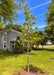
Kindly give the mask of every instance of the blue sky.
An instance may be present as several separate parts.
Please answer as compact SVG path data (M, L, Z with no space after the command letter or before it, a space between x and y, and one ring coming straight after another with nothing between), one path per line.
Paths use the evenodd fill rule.
M46 26L46 22L44 21L45 19L45 14L47 10L47 6L50 2L52 0L27 0L28 4L29 4L29 8L33 10L32 11L33 15L37 18L35 21L36 23L33 27L33 28L37 26L38 26L38 30L43 30L43 26L44 28ZM22 25L25 20L25 17L23 13L23 10L19 11L21 12L17 12L19 13L18 18L17 24L18 23L20 25Z

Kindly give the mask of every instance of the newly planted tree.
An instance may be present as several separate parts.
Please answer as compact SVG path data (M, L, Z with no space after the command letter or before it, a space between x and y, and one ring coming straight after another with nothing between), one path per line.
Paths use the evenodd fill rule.
M26 43L27 47L27 51L28 61L27 59L28 63L28 73L29 71L29 51L30 39L30 34L32 30L32 27L35 23L33 20L37 19L32 15L34 14L31 14L31 11L28 7L28 3L26 3L24 7L25 22L23 23L23 27L21 36L24 36L22 37L21 38L21 39L24 45L25 46L24 42L25 43Z

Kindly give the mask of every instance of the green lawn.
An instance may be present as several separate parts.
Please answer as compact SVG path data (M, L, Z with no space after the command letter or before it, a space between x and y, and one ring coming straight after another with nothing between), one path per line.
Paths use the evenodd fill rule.
M0 50L0 75L12 75L12 74L15 70L20 69L26 66L27 64L27 54L13 54L5 52ZM31 64L36 67L41 68L45 71L51 72L54 73L54 60L50 59L50 58L54 57L54 49L52 48L53 49L49 49L38 51L34 51L30 52L29 59L30 57L30 64Z

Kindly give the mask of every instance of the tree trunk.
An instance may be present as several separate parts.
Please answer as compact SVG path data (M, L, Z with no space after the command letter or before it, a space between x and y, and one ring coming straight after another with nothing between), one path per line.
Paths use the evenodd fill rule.
M28 74L29 72L29 44L27 42L27 57L28 69Z
M43 46L42 44L42 48L43 50Z
M40 47L38 46L40 45L36 45L36 48Z
M36 47L37 49L37 44Z

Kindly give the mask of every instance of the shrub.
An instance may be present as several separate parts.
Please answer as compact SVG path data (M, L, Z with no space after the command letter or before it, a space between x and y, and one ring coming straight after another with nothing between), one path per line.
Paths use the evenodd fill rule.
M32 66L34 65L29 65L29 69L30 71L35 70L40 71L40 73L43 73L44 72L43 69L36 67ZM27 71L28 67L27 64L25 68Z
M22 44L21 43L21 42L16 41L16 44L14 48L13 53L19 54L24 52L24 49Z
M42 73L45 71L43 69L39 69L41 74Z
M25 42L23 45L22 41L18 35L17 39L16 44L14 48L13 53L14 53L18 54L23 53L27 51L27 44ZM29 48L29 53L31 50L31 45Z
M46 67L44 65L40 65L39 68L41 73L45 72L44 71L44 69L42 68Z
M32 66L34 65L29 65L29 69L30 71L34 69L38 69L39 71L39 68ZM28 69L28 65L26 65L25 69Z

